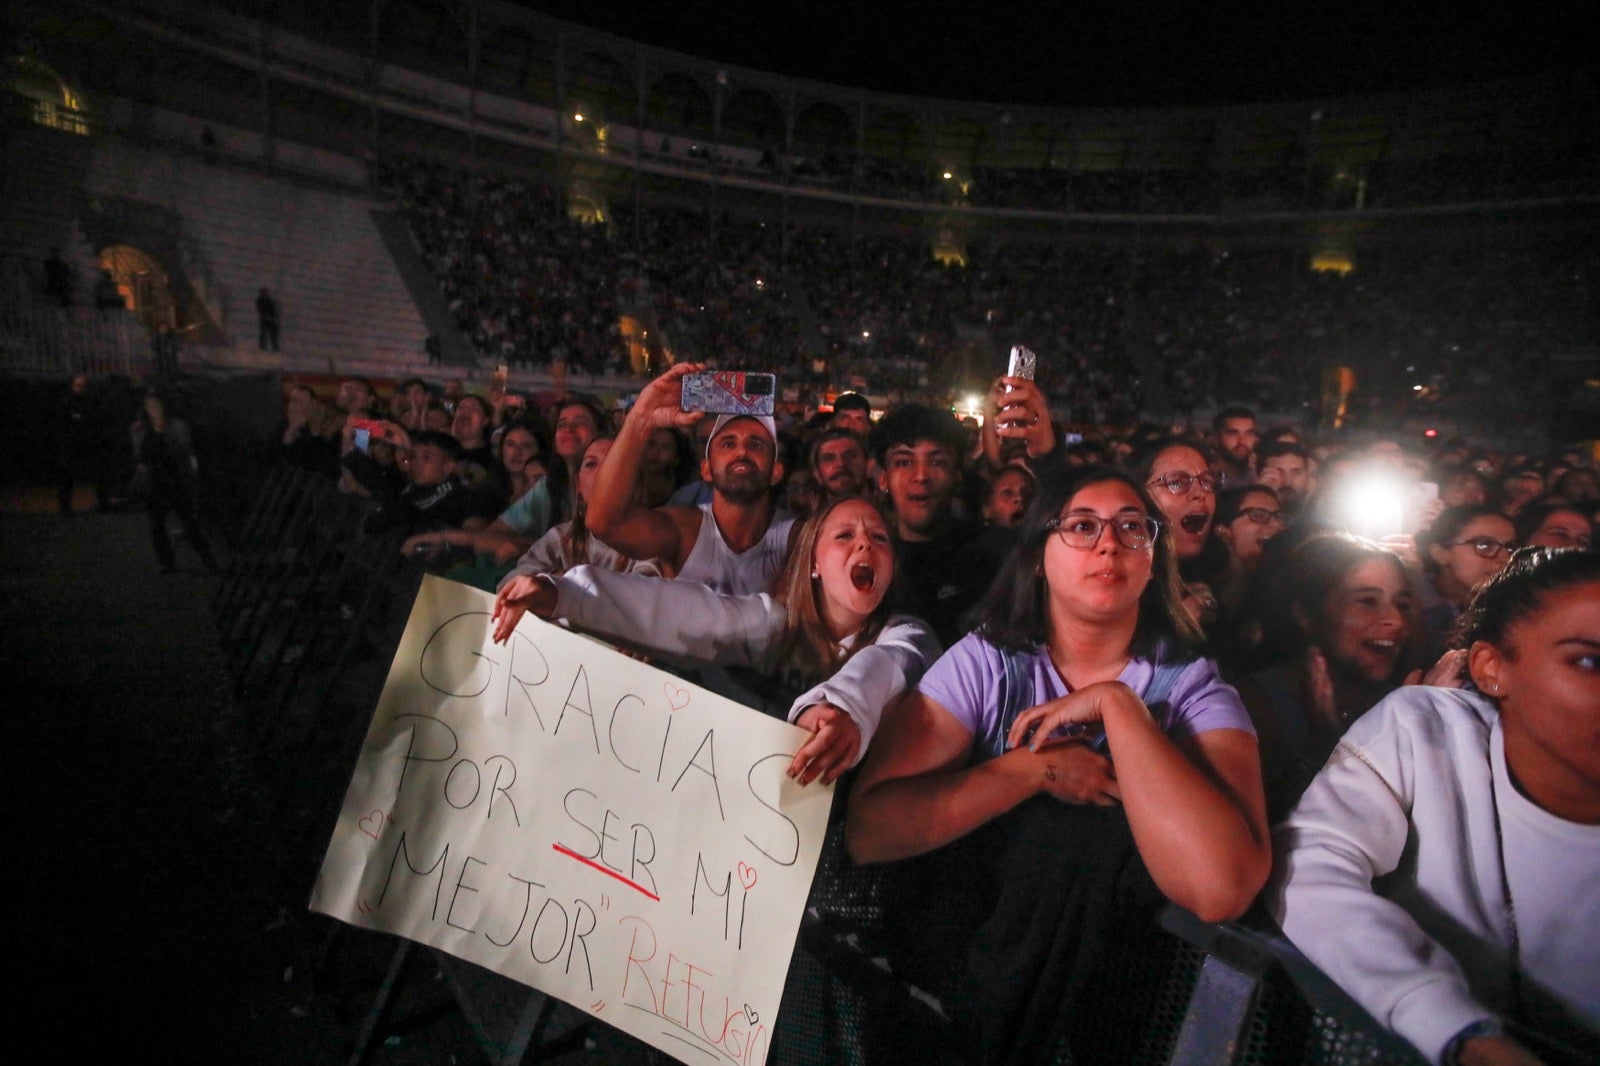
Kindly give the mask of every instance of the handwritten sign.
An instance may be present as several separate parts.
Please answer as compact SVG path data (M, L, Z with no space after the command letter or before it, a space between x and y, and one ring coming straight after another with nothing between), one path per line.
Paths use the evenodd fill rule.
M823 837L832 792L796 786L784 772L805 733L622 655L602 644L527 616L505 646L490 641L492 596L431 576L423 584L388 676L312 897L311 908L352 923L428 944L558 997L686 1062L755 1065L765 1062L789 960Z

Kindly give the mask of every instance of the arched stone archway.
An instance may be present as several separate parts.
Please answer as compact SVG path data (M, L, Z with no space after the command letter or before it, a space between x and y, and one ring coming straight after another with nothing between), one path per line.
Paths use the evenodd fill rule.
M760 149L782 150L785 142L785 119L782 109L769 93L763 90L744 88L735 92L723 107L722 126L724 139L732 143Z
M903 111L896 110L881 113L868 120L864 133L864 147L867 152L879 158L893 162L920 161L922 153L922 135L919 125L913 116Z
M75 90L50 66L32 56L16 55L6 60L6 87L25 100L30 120L38 124L71 133L90 134L92 117L86 100Z
M798 151L813 155L840 154L848 157L853 154L855 142L852 121L842 108L828 101L820 101L807 106L797 118L795 128L795 146Z
M178 324L177 304L170 289L168 273L154 256L134 246L121 244L106 247L99 252L99 263L102 270L110 271L124 302L152 332L161 324L176 328Z
M655 81L648 90L646 106L648 117L665 129L675 133L701 139L708 139L711 135L712 103L705 89L689 75L679 72L668 72Z

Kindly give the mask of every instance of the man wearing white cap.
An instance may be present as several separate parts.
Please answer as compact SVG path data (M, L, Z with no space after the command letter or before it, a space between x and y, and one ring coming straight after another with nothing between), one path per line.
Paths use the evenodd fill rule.
M697 364L679 364L669 369L642 390L598 473L587 506L586 525L595 536L632 559L658 558L671 566L680 580L693 580L730 595L766 592L786 557L793 518L776 512L770 491L785 475L778 457L775 424L770 416L722 415L716 420L701 465L701 477L712 485L712 500L697 507L673 506L650 508L633 501L640 468L650 433L658 427L692 427L702 414L681 409L681 378L704 368Z

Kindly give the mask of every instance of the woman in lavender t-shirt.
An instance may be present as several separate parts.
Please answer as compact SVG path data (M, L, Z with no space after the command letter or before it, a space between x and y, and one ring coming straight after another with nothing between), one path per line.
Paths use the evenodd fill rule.
M1177 601L1174 551L1143 490L1119 472L1093 467L1049 471L1020 529L1018 544L980 609L981 626L934 664L915 691L885 717L851 797L847 838L852 857L864 863L905 858L938 849L1043 793L1067 804L1122 805L1138 854L1161 893L1209 921L1229 920L1245 912L1271 869L1269 840L1256 736L1236 692L1218 678L1213 663L1187 653L1198 631Z

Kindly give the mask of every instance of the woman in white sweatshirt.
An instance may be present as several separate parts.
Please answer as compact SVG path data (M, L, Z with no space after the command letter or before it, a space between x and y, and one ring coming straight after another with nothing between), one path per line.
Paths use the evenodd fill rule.
M1600 754L1600 553L1526 548L1476 594L1462 621L1473 689L1408 686L1395 691L1351 727L1275 836L1277 868L1266 898L1290 939L1382 1023L1413 1043L1432 1063L1600 1062Z
M501 586L495 608L496 640L506 640L525 611L560 619L658 654L726 666L749 667L804 691L788 705L787 719L815 734L796 754L789 773L804 785L818 778L828 784L859 761L871 739L885 706L914 684L941 650L929 628L917 618L889 615L886 598L896 568L892 544L883 515L866 499L849 497L831 501L802 525L772 594L724 595L696 583L658 580L580 566L561 577L517 575Z

